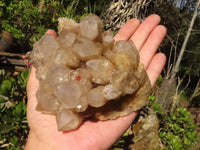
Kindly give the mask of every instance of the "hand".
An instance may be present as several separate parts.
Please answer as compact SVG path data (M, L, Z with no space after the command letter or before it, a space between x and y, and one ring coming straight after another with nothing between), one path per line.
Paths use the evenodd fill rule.
M137 115L136 111L127 116L121 117L117 119L113 120L101 121L94 122L90 121L85 121L78 129L71 131L65 132L61 132L57 131L57 126L55 116L51 115L44 114L35 110L37 103L36 96L36 92L39 86L37 79L35 77L35 73L36 69L32 67L27 87L28 98L27 113L28 120L30 131L27 143L25 149L28 150L47 150L45 149L52 150L102 150L107 149L112 146L112 145L129 126ZM164 37L166 33L166 29L163 25L158 25L160 21L160 17L157 15L150 15L142 24L136 19L132 19L125 24L119 31L115 37L114 36L115 41L120 40L127 40L131 39L135 44L139 52L141 61L144 65L152 85L153 86L162 70L166 59L164 54L160 53L155 54ZM53 34L56 38L56 33L52 30L48 30L47 34Z

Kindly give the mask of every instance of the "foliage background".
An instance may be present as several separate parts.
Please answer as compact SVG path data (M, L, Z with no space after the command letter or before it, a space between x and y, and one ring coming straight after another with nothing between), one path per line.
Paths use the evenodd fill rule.
M183 59L179 68L179 72L174 80L175 86L175 91L170 93L165 92L169 98L168 108L165 108L158 102L156 93L161 89L165 80L170 78L171 73L186 35L189 24L193 15L197 0L148 0L150 1L142 0L138 1L134 0L65 0L67 1L59 0L0 0L0 31L6 31L12 34L13 41L9 46L9 51L14 52L25 53L31 50L33 43L39 39L45 32L49 28L57 30L57 19L62 16L74 19L78 21L83 17L91 13L95 13L103 19L105 28L110 29L115 33L119 30L120 26L133 17L140 19L141 21L150 14L155 13L159 14L162 20L161 24L165 25L168 30L167 35L159 50L165 53L168 59L165 69L159 78L157 83L152 91L152 95L149 98L149 103L148 107L152 108L157 114L160 123L159 136L161 140L160 145L162 149L191 149L191 147L198 149L200 147L197 143L199 139L200 127L200 117L197 113L200 105L200 79L199 75L200 69L200 31L200 15L197 16ZM26 118L26 103L27 99L25 90L28 77L28 71L24 71L20 73L10 74L6 68L0 70L0 112L0 143L2 149L22 149L28 134L28 128ZM127 149L129 144L133 143L132 138L135 136L125 133L117 143L111 149ZM167 84L169 90L173 85ZM0 44L3 43L1 38Z

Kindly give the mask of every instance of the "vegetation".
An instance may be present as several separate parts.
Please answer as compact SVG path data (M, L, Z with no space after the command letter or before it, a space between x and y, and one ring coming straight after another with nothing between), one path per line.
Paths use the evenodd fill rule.
M190 108L199 108L200 104L200 55L199 51L200 45L200 38L199 33L200 21L199 10L189 38L185 48L183 58L180 62L177 75L173 77L174 80L173 85L166 81L172 78L173 70L177 61L179 55L193 15L196 7L199 0L167 0L165 1L141 0L139 4L137 1L111 0L108 1L104 0L51 0L14 0L10 1L4 0L0 0L0 30L12 34L14 40L12 45L19 47L22 52L30 51L33 43L39 39L45 32L49 28L56 30L58 17L65 17L72 18L78 21L84 16L90 13L95 13L104 19L105 27L114 29L115 34L120 27L113 28L118 24L122 24L126 22L129 16L136 17L142 20L146 16L153 13L159 14L162 19L162 24L167 27L168 33L159 51L164 52L168 59L165 69L156 84L149 99L149 103L148 107L153 109L156 113L158 117L160 126L158 133L160 140L160 146L162 150L169 149L173 150L186 149L191 149L198 143L200 133L196 132L199 128L195 123L200 123L198 119L191 116L196 112L190 112ZM21 149L26 141L28 133L28 127L26 117L26 104L27 100L26 93L26 85L28 78L29 71L24 71L15 75L10 75L6 69L0 69L0 76L0 149ZM128 149L128 145L134 143L132 139L135 136L125 133L115 145L111 149ZM165 107L157 94L161 94L166 103ZM124 16L117 16L119 9L125 9L118 15L126 15ZM168 90L163 91L163 87L167 88ZM111 14L115 14L115 17L111 17ZM132 11L137 13L130 13ZM135 12L132 8L136 9Z
M168 113L166 116L159 114L161 119L161 131L160 129L159 135L164 145L162 149L178 150L183 149L187 150L191 149L191 147L196 145L199 139L198 134L196 130L196 126L193 122L192 115L188 112L186 108L185 108L179 107L181 108L178 108L176 113Z
M0 3L0 18L1 22L0 29L2 31L6 31L9 33L11 33L15 41L15 46L16 44L22 49L26 49L23 51L31 50L32 44L40 38L49 28L57 30L57 19L60 17L65 17L72 18L78 20L84 16L90 13L98 13L100 16L103 11L104 7L109 1L103 1L97 0L99 1L87 0L80 1L78 0L74 1L70 0L62 1L64 0L46 0L48 1L40 0L11 0L13 1L2 0ZM96 7L96 3L100 4L102 7Z
M1 149L20 149L23 144L24 146L28 133L28 128L26 116L26 103L27 99L26 94L26 86L29 73L28 69L24 71L13 77L7 76L9 77L5 77L5 70L0 70L0 113L0 135Z
M168 112L164 113L163 109L159 104L155 104L152 102L156 99L155 98L154 96L150 96L150 101L151 105L150 105L157 114L159 121L160 125L159 136L162 142L161 145L161 149L164 150L181 150L179 149L189 150L194 146L196 145L199 140L199 137L196 129L197 125L194 122L193 118L191 114L187 109L182 107L178 108L177 109L175 113Z

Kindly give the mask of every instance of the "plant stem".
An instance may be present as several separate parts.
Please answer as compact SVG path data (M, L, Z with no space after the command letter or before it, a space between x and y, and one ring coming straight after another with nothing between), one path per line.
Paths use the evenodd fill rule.
M198 13L198 9L200 4L200 0L198 0L196 4L195 10L191 21L190 24L187 34L184 40L184 42L182 46L181 50L175 65L172 71L172 75L171 78L175 78L177 73L178 73L180 64L183 57L184 52L186 48L190 35L194 24L194 22L196 18Z

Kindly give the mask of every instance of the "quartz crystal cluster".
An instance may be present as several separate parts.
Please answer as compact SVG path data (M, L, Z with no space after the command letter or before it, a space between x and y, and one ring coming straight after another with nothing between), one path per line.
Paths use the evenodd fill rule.
M33 49L32 58L33 64L37 70L36 73L36 77L39 81L40 86L36 95L38 102L36 109L41 112L49 114L55 115L57 120L58 130L65 131L75 129L82 123L85 118L90 118L94 120L103 120L114 119L118 117L126 115L143 107L146 103L151 86L143 65L139 60L139 55L132 41L120 41L114 42L112 32L103 30L101 20L95 15L91 14L81 19L79 24L71 19L63 18L59 18L58 33L58 37L55 38L51 35L45 35L41 37L41 39L34 44Z

